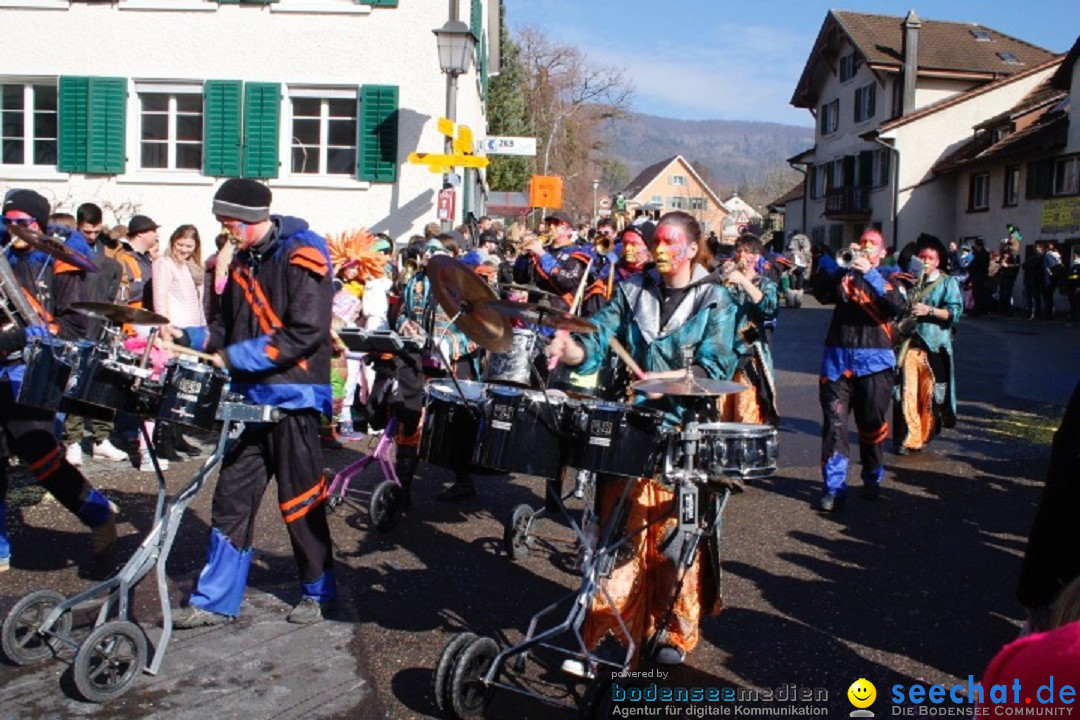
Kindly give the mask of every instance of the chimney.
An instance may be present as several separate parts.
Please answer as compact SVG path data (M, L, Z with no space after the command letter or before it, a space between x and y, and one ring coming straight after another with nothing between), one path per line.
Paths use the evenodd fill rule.
M909 11L903 22L903 88L901 112L901 116L906 116L915 110L915 99L917 79L918 57L918 44L919 32L922 22L913 9Z

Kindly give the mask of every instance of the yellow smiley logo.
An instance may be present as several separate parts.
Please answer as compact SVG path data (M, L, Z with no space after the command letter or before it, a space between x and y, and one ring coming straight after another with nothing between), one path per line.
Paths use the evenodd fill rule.
M849 700L854 707L862 709L871 706L876 698L876 689L874 685L864 678L860 678L849 687L847 694Z

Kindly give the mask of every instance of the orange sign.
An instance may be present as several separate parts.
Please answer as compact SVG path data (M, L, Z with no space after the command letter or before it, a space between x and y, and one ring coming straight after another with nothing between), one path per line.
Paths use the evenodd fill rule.
M559 176L545 176L535 175L531 177L529 201L531 206L552 209L560 209L563 204L563 179Z

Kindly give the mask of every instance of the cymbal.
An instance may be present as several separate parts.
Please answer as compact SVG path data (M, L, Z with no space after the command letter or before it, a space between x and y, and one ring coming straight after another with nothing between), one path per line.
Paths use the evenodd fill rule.
M498 286L501 289L528 293L530 296L535 295L549 302L556 302L562 305L566 305L562 297L552 292L543 290L533 285L520 284L514 283L499 283Z
M10 233L32 247L45 253L57 259L68 263L88 272L98 272L98 267L90 258L68 246L60 240L19 225L12 223L7 226Z
M532 324L559 330L566 330L570 332L589 333L596 331L596 326L591 322L578 316L538 303L519 303L506 300L493 300L486 304L497 313L516 319L528 324Z
M148 310L123 305L101 302L79 301L71 303L71 308L82 314L104 319L117 324L148 325L160 325L169 324L169 318Z
M690 376L686 378L670 379L647 379L634 382L630 385L636 392L649 393L656 393L677 396L716 396L742 392L750 386L735 382Z
M469 339L491 352L503 353L510 350L513 342L512 328L507 318L488 308L489 301L494 301L497 297L492 289L466 265L448 255L435 255L428 260L426 270L435 297L443 310Z

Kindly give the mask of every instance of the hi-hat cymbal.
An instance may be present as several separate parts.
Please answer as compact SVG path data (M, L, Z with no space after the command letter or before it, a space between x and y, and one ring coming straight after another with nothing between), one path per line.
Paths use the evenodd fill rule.
M489 307L499 314L519 320L525 323L561 330L580 333L590 333L596 331L596 326L592 322L567 312L537 303L520 303L504 300L493 300L488 303Z
M59 260L70 264L88 272L98 272L98 267L89 257L75 250L59 240L36 231L10 222L7 226L9 232L15 237L25 242L32 247L45 253Z
M169 318L145 309L110 303L86 301L71 302L71 308L82 314L107 320L117 324L148 325L160 325L169 324Z
M688 378L666 379L647 379L634 382L630 385L636 392L647 393L654 393L677 396L716 396L741 392L749 387L736 382L689 376Z
M442 309L468 338L491 352L502 353L511 350L513 339L512 329L507 318L488 307L488 303L498 298L492 289L466 265L448 255L435 255L428 260L426 270L433 292Z

